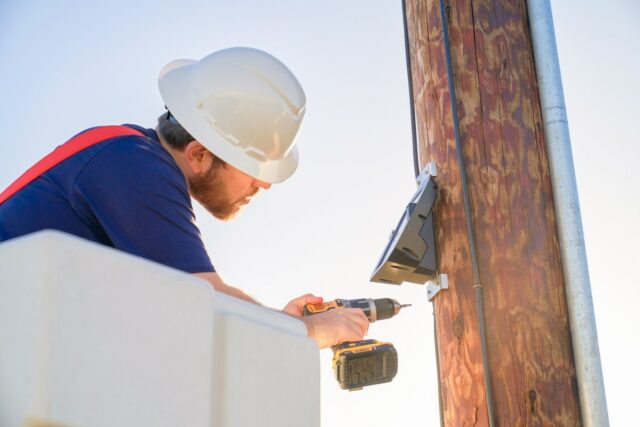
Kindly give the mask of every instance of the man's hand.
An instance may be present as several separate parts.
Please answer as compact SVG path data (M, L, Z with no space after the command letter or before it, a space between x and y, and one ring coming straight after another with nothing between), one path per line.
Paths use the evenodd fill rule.
M368 331L369 322L362 309L349 309L345 308L335 309L323 313L302 317L304 305L322 303L323 299L310 294L306 294L293 300L286 305L282 312L297 317L301 317L307 328L307 333L309 337L315 340L320 348L326 348L345 341L360 341ZM226 284L217 273L195 273L196 276L206 279L213 285L216 290L241 299L260 305L258 302L240 290Z
M286 305L282 311L290 315L297 317L302 317L303 313L304 306L308 304L319 304L323 302L323 298L315 296L311 294L306 294L292 300Z
M316 341L321 349L335 345L345 341L355 341L362 340L368 331L369 321L361 309L340 308L331 310L323 313L303 317L302 319L307 327L308 336Z
M289 302L282 311L292 316L301 317L307 328L308 336L317 341L320 348L326 348L345 341L355 341L363 339L367 332L369 324L368 320L361 309L334 309L323 313L302 317L305 304L318 304L323 302L323 298L315 296L311 294L306 294Z

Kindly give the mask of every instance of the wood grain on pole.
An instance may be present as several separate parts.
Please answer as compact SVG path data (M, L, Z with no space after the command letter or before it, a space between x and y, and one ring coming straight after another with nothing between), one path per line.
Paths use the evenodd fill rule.
M446 3L464 157L466 166L484 295L488 353L497 424L501 426L580 426L580 412L550 178L525 0L454 0ZM407 0L407 15L421 166L434 160L438 168L439 199L435 214L440 271L449 275L450 289L435 297L444 425L449 426L488 425L477 318L459 172L456 157L438 0Z

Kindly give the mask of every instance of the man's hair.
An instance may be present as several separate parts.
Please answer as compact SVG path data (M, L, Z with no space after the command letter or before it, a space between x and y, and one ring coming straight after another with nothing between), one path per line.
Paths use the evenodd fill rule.
M166 112L158 117L158 122L157 131L161 134L164 139L172 148L180 151L184 151L187 145L191 142L195 140L175 119L170 113ZM221 159L213 153L211 153L213 157L213 166L215 167L226 166L226 162Z
M180 124L169 119L169 112L166 112L158 117L158 131L164 138L171 147L180 151L183 151L190 142L195 140ZM174 120L176 118L170 117Z

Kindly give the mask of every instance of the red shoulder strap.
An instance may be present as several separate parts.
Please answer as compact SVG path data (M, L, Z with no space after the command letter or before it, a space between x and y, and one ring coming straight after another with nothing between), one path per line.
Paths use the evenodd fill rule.
M103 126L90 129L74 137L58 147L48 155L39 161L22 175L5 190L0 195L0 205L9 198L34 180L60 163L87 148L99 143L115 137L133 135L144 136L141 132L125 126Z

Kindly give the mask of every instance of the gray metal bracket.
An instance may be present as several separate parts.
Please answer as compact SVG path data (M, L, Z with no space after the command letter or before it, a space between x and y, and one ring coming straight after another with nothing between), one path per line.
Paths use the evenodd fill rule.
M416 182L419 189L425 181L429 179L429 177L437 177L437 168L435 162L429 162L423 169L420 174L416 178Z
M449 288L448 283L448 278L447 274L439 274L435 279L427 282L427 291L428 301L432 301L435 296L442 290Z

